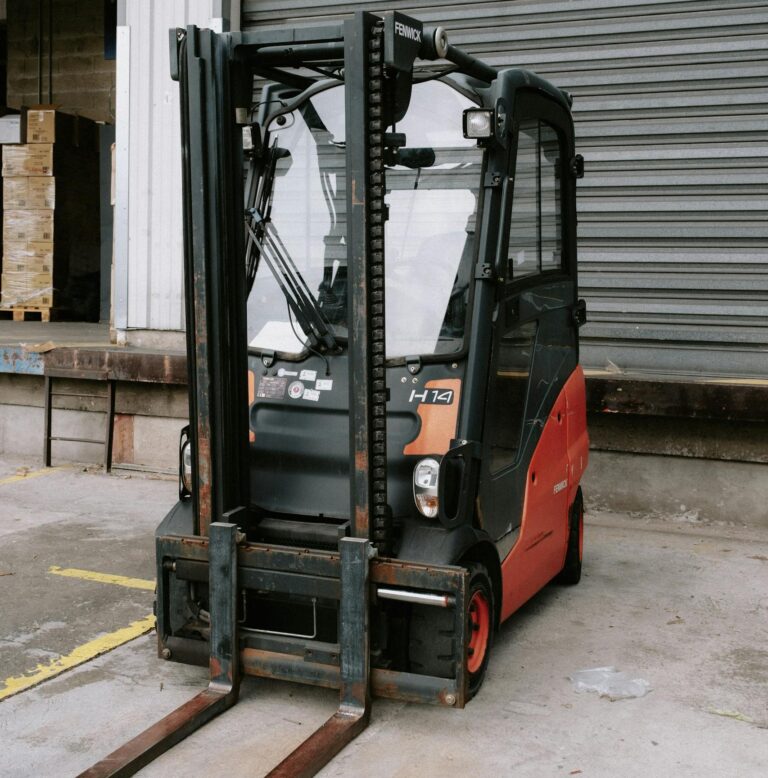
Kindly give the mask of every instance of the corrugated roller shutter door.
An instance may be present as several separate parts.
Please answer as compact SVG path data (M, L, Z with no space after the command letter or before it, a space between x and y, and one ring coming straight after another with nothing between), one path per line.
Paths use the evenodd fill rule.
M587 173L579 188L580 281L591 321L583 330L582 361L588 366L638 372L767 377L768 373L768 6L765 0L604 0L509 2L313 2L309 0L243 0L243 29L264 25L305 25L339 19L359 8L404 10L428 23L445 25L451 41L497 66L522 66L533 70L573 93L578 147L585 158Z

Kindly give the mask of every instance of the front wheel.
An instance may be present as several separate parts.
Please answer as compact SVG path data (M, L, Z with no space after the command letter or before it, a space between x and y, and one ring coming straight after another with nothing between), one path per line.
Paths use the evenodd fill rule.
M453 611L429 606L414 607L410 622L409 661L411 672L445 678L455 677L455 660L465 661L465 668L468 678L468 699L474 697L482 685L487 668L493 641L495 604L491 582L485 567L477 563L471 563L467 566L469 578L464 617L466 636L465 645L462 649L456 645L457 638Z
M494 600L491 582L485 567L477 562L468 566L470 575L466 613L467 645L466 668L468 676L468 699L472 699L477 694L484 680L490 656L494 634Z
M584 515L582 491L579 486L569 514L569 527L568 544L563 569L557 577L557 582L564 585L574 585L579 583L581 577L583 549L583 523Z

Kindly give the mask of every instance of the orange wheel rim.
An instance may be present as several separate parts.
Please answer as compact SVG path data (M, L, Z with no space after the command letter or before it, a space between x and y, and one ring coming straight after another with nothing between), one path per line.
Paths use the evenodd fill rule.
M482 666L487 650L490 631L490 607L488 599L483 591L479 590L473 594L469 604L468 615L468 627L470 634L468 649L467 669L471 673L476 673Z

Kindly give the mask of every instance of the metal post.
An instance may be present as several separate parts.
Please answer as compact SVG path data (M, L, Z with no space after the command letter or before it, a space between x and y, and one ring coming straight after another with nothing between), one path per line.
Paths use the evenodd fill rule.
M114 434L115 394L115 380L109 378L107 382L105 436L104 463L105 472L109 473L111 470L113 446Z
M44 412L44 453L43 460L46 467L51 467L51 433L52 411L52 385L53 379L50 375L45 375L44 382L45 403Z
M187 350L190 396L191 433L195 479L193 494L197 534L206 535L213 518L236 506L249 504L246 303L242 214L243 197L241 136L232 121L233 109L228 36L217 36L211 31L192 27L176 32L181 101L182 151L184 182L184 247Z
M53 105L53 87L52 85L53 71L53 0L48 0L48 104Z
M341 671L340 714L368 719L370 703L369 563L373 548L370 542L359 538L342 538L339 543L341 566L341 594L339 620L340 666Z
M210 687L234 694L229 704L236 703L239 688L239 644L237 634L237 608L238 604L237 569L237 541L238 527L235 523L213 522L210 527L209 560L209 611L211 615L210 648ZM226 518L241 511L237 510L228 514Z
M351 524L353 536L368 538L370 531L370 436L370 358L368 336L368 258L366 198L368 161L368 140L365 124L367 112L363 96L367 77L365 58L370 23L365 14L357 13L354 19L345 22L346 131L347 246L349 293L349 343L350 387L349 414L351 461Z
M349 402L351 469L351 522L353 536L372 539L385 556L389 551L392 521L387 502L385 323L384 284L384 224L386 217L384 198L384 132L388 120L384 118L383 29L379 17L360 11L343 26L345 39L347 204L347 249L349 288Z
M38 7L38 28L37 65L38 97L38 104L42 104L42 100L43 58L43 0L39 0Z

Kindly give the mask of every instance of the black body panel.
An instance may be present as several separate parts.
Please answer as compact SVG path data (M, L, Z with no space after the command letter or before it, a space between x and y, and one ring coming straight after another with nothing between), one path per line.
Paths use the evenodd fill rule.
M348 521L350 509L350 465L348 427L348 360L345 354L327 357L328 363L313 354L301 362L277 361L267 369L258 358L251 356L248 364L255 375L255 398L249 413L251 429L256 436L250 447L252 505L259 514L331 518ZM389 504L395 519L417 515L412 492L413 468L423 455L403 455L404 447L418 436L421 427L418 396L428 382L443 379L462 379L463 362L425 364L415 376L405 365L387 367L387 464ZM295 398L290 397L291 387L299 383L302 395ZM333 382L330 389L313 389L320 382ZM317 393L308 395L315 399L304 399L305 390ZM432 451L432 455L441 455L444 451ZM454 393L453 403L460 400Z

